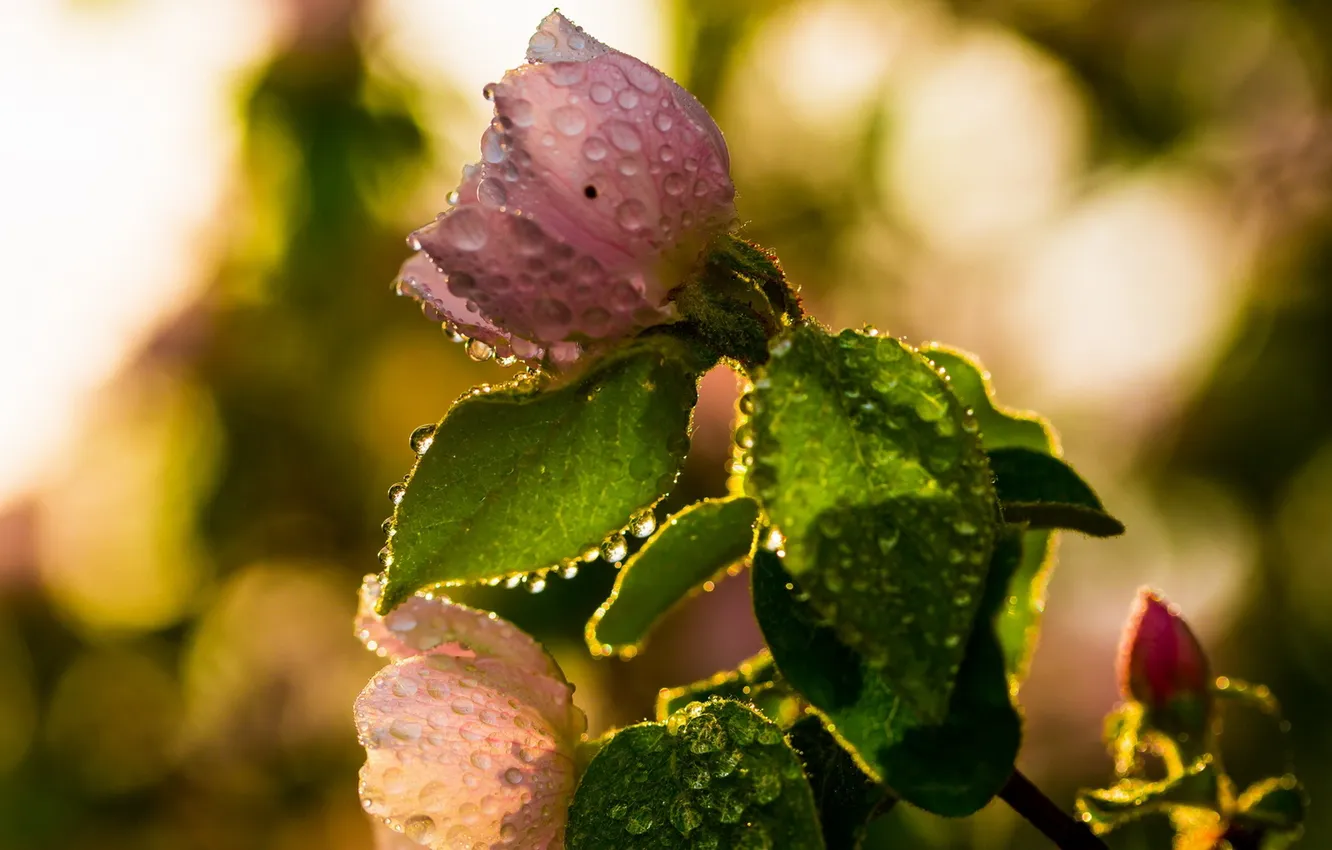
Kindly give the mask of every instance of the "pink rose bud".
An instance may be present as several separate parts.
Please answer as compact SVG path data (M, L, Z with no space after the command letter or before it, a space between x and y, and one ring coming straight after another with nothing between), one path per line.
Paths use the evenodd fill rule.
M375 821L377 849L392 850L413 845L443 850L458 847L503 847L515 850L557 850L562 847L566 818L576 782L575 753L587 720L572 701L572 688L553 659L534 639L494 614L461 606L434 594L421 592L382 618L374 610L382 589L377 576L366 576L355 630L364 643L391 663L374 676L355 702L358 737L368 756L361 772L360 791L364 808Z
M566 358L570 348L618 339L674 316L666 299L707 239L729 227L734 213L728 154L721 132L701 104L667 76L635 58L606 47L555 11L543 21L529 43L526 64L485 89L495 105L495 116L481 138L481 162L465 167L454 205L408 239L418 253L403 266L398 289L418 299L462 333L526 360L538 360L547 352Z
M1180 699L1206 706L1210 704L1212 680L1207 659L1199 642L1175 608L1155 592L1145 588L1140 591L1122 641L1119 667L1121 690L1125 697L1139 701L1150 711L1167 711Z

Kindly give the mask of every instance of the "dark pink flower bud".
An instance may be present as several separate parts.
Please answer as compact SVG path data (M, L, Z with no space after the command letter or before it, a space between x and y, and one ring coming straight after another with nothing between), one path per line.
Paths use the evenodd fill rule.
M1205 705L1210 703L1212 681L1208 661L1198 640L1174 607L1154 591L1144 588L1140 592L1123 637L1119 661L1120 687L1125 697L1139 701L1150 711L1164 711L1181 698Z
M529 43L527 65L511 71L485 91L495 104L495 117L481 138L481 161L465 169L455 204L408 240L419 253L406 263L400 277L400 290L425 302L465 334L527 359L538 359L547 351L620 338L673 317L666 298L706 239L728 227L734 215L728 153L719 129L698 101L659 71L634 58L604 46L556 12L547 17Z

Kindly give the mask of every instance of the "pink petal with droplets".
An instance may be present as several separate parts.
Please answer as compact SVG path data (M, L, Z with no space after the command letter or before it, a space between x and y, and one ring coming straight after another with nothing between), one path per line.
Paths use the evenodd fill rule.
M581 717L569 700L570 688L556 662L538 642L511 623L494 614L454 603L445 597L426 593L415 594L382 618L374 611L382 592L382 583L378 576L367 575L361 588L355 627L356 634L369 649L394 662L425 654L441 654L464 660L484 660L488 663L503 663L515 670L532 676L534 698L551 723L562 729L578 723ZM578 728L572 734L580 734L584 729Z
M366 811L421 844L437 849L470 846L542 850L562 847L564 822L575 784L574 750L578 737L566 724L553 723L537 705L543 701L539 680L555 684L552 680L492 659L467 660L439 653L401 660L379 672L357 698L355 712L359 739L368 755L361 772L361 794Z
M700 103L662 73L636 59L603 46L557 12L547 17L529 43L529 65L508 72L492 89L497 116L481 138L482 162L465 170L457 205L413 235L439 272L452 299L439 298L443 310L461 327L481 327L480 337L489 342L497 331L527 342L529 351L564 343L593 344L622 337L674 317L666 292L678 284L708 237L729 226L734 213L728 154L720 131Z

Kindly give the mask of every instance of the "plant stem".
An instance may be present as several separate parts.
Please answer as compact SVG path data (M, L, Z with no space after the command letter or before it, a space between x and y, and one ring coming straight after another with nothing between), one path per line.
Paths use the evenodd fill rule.
M1007 804L1048 838L1061 850L1108 850L1107 845L1092 833L1090 829L1060 808L1016 768L999 795Z

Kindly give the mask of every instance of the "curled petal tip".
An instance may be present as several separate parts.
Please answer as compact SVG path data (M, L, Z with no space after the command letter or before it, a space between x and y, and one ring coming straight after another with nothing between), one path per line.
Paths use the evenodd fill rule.
M530 39L526 56L529 63L550 62L586 61L607 52L608 48L586 33L556 9L542 21Z

